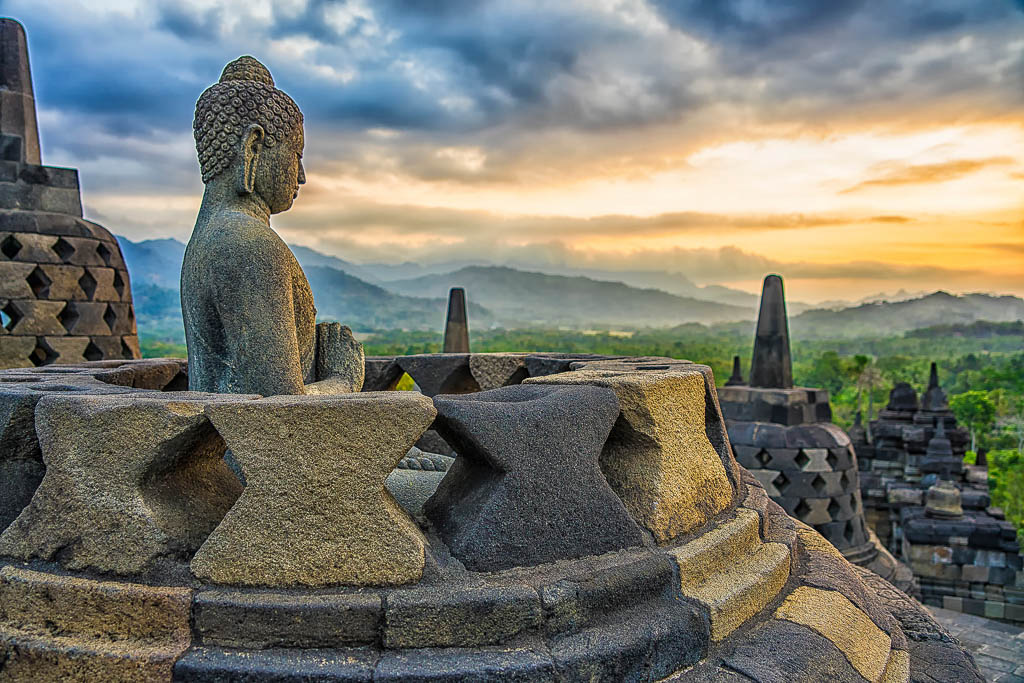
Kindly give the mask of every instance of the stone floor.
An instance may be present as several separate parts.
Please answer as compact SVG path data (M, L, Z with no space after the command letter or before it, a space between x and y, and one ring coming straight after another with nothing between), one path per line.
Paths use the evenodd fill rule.
M1004 683L1024 683L1024 629L1008 624L975 616L934 607L928 607L940 623L966 647L973 653L982 672L989 681Z

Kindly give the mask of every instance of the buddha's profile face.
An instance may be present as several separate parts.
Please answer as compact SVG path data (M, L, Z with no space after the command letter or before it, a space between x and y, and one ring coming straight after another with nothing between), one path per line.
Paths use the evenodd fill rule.
M304 143L304 134L301 124L297 129L272 147L262 147L259 157L255 190L267 204L271 213L279 213L289 209L297 197L299 186L306 182L302 159Z
M255 196L265 204L270 213L280 213L290 208L305 177L301 161L304 144L302 114L289 96L276 88L268 69L252 57L244 56L226 65L219 81L204 92L197 103L195 120L193 125L203 180L205 184L216 183L223 191L232 186L239 196Z

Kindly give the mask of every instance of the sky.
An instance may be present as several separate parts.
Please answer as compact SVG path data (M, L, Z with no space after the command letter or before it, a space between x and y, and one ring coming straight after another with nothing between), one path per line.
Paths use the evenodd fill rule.
M305 114L307 182L291 210L271 222L284 239L357 263L474 261L509 265L677 272L700 284L721 284L755 292L768 271L784 275L789 297L808 302L856 298L899 290L1024 294L1024 0L494 0L122 0L0 0L0 13L20 20L27 28L45 164L79 168L86 216L133 240L166 237L188 240L203 192L191 129L195 102L230 60L247 53L261 60Z

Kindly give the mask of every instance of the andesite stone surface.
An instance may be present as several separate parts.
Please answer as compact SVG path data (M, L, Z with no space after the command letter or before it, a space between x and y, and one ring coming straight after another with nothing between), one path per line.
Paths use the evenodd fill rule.
M24 28L14 19L0 18L0 310L4 316L0 330L0 367L9 368L140 357L128 274L117 240L104 228L83 218L77 170L42 165L27 41Z
M241 486L223 460L224 444L204 414L205 406L221 397L181 392L175 395L50 396L40 399L36 409L36 427L46 472L29 505L0 537L0 554L28 559L57 560L67 569L91 569L118 574L139 573L149 568L157 558L184 556L195 552L241 492Z
M470 353L467 312L466 307L465 289L458 287L450 289L443 343L443 353Z
M424 538L420 531L385 488L385 479L436 416L430 399L410 391L313 397L277 396L258 400L211 403L206 413L242 468L247 484L242 494L196 554L191 564L194 575L214 583L263 586L388 585L418 581L424 568Z
M434 399L439 414L434 426L459 455L434 495L427 503L424 511L455 556L473 571L491 571L601 553L643 544L645 536L602 476L599 464L601 449L619 414L619 404L614 391L590 386L543 386L521 385L461 396L439 396Z
M706 427L705 376L697 369L668 372L659 370L624 372L614 370L584 369L545 377L531 377L524 382L531 385L586 384L613 389L618 398L621 412L601 455L601 467L612 488L619 496L635 519L650 531L659 543L665 543L700 526L729 505L733 498L733 489L720 456L708 438Z
M750 371L749 385L753 387L789 389L793 386L788 324L782 278L777 275L769 275L764 280Z
M690 392L693 414L703 414L702 429L659 430L667 444L692 440L699 430L718 456L730 502L700 526L663 544L648 543L600 554L490 572L474 572L459 561L429 523L423 523L424 572L414 584L375 587L343 582L328 585L218 586L188 572L188 555L171 559L179 569L160 573L138 572L114 582L88 568L69 570L58 561L25 563L0 555L0 677L35 675L45 679L195 681L316 679L353 681L480 680L643 681L841 680L911 681L981 680L971 655L933 623L921 606L873 574L859 571L814 530L790 518L732 457L708 368L670 359L625 359L531 354L531 369L616 377L640 386L674 375L702 377L703 390ZM244 401L235 395L208 402L210 414L222 408L232 414L221 430L243 464L254 465L272 480L254 487L265 497L245 512L257 542L241 544L217 560L244 568L269 554L278 569L293 569L326 546L332 568L349 561L343 551L323 541L324 524L332 534L360 534L373 529L358 516L340 523L331 504L339 500L337 481L362 477L364 497L380 491L390 464L400 460L403 470L433 476L456 464L448 459L407 449L432 419L431 400L409 391L397 395L423 417L392 449L372 446L397 423L390 411L349 419L353 426L342 430L316 411L325 402L389 403L396 393L335 396L289 396ZM182 363L159 361L90 364L57 369L0 372L0 378L26 394L98 395L120 392L119 400L172 399L178 392L156 393L181 381ZM497 390L603 391L563 382ZM843 615L844 629L822 619L822 600ZM484 426L491 439L520 433L496 421ZM908 534L916 544L935 529L907 524ZM367 442L370 453L354 453L349 441ZM703 461L676 443L678 457ZM282 531L279 519L288 516L298 522ZM437 398L470 405L470 396ZM234 413L236 405L251 412L244 420ZM313 498L307 506L288 497ZM395 505L390 509L416 527ZM268 547L259 531L275 540Z
M181 297L190 371L190 388L197 391L269 395L330 394L357 391L363 380L356 374L363 349L352 337L333 325L317 326L312 290L291 250L270 226L270 215L289 210L305 178L301 157L304 144L302 115L292 98L276 88L268 69L247 55L226 65L219 82L204 91L197 104L194 131L205 190L197 221L185 252L181 277Z

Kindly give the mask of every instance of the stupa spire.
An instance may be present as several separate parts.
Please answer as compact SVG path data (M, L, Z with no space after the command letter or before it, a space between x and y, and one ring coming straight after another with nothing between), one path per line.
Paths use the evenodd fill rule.
M782 278L778 275L772 274L765 278L763 287L750 372L750 387L792 389L792 368L788 329L788 324Z
M5 161L15 161L37 165L41 164L40 147L33 87L30 70L26 34L20 22L10 18L0 18L0 154Z
M460 287L450 289L444 340L443 351L447 353L470 353L469 341L465 294L464 289Z
M735 355L733 359L733 365L731 377L726 381L726 386L743 385L744 383L744 379L742 374L740 356Z

